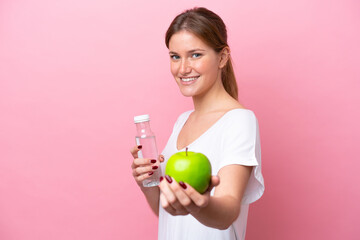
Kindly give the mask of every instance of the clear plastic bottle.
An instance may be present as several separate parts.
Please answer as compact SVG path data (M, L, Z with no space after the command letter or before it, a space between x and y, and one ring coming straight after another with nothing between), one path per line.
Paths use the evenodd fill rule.
M142 149L138 153L138 157L141 158L158 159L158 154L155 136L150 127L150 118L146 113L146 115L134 116L134 121L136 125L137 133L135 137L136 143L138 145L142 145ZM143 187L151 187L159 185L159 179L161 175L160 165L158 169L154 170L152 175L148 178L143 181Z

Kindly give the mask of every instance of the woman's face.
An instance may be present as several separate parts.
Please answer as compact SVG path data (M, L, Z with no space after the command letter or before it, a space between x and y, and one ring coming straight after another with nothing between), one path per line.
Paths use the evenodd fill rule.
M207 45L198 37L188 31L182 30L182 31L175 33L171 38L169 42L169 49L171 72L175 79L183 95L191 97L203 95L215 86L218 86L221 81L221 70L220 65L221 59L220 55Z

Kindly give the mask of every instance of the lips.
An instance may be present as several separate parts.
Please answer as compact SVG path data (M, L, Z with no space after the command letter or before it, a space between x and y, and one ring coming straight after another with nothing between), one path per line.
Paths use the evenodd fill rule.
M191 77L180 77L181 83L184 85L189 85L195 82L200 76L193 76Z

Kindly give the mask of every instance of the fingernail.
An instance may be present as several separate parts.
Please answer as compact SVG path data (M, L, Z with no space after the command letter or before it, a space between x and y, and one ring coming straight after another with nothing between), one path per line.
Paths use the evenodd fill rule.
M160 183L164 178L161 176L160 175L160 181L159 179Z
M172 183L172 180L170 176L166 175L165 176L166 180L170 183Z
M158 166L152 166L153 171L154 170L158 168Z
M157 160L153 159L149 162L154 163L156 163L156 161Z
M142 145L138 145L138 148L139 150L142 149Z
M153 173L154 172L149 172L148 175L152 175Z
M184 189L188 188L187 187L185 183L181 181L179 181L179 185Z

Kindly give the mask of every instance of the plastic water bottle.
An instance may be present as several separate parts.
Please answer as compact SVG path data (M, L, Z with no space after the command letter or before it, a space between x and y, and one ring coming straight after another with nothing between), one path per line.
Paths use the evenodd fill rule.
M138 157L141 158L158 159L158 154L155 136L150 127L150 118L148 114L144 115L136 116L134 118L135 126L136 124L137 133L135 137L137 145L142 145L141 149L138 153ZM143 181L143 187L151 187L159 185L159 179L161 175L160 165L158 169L154 170L152 175L148 178Z

